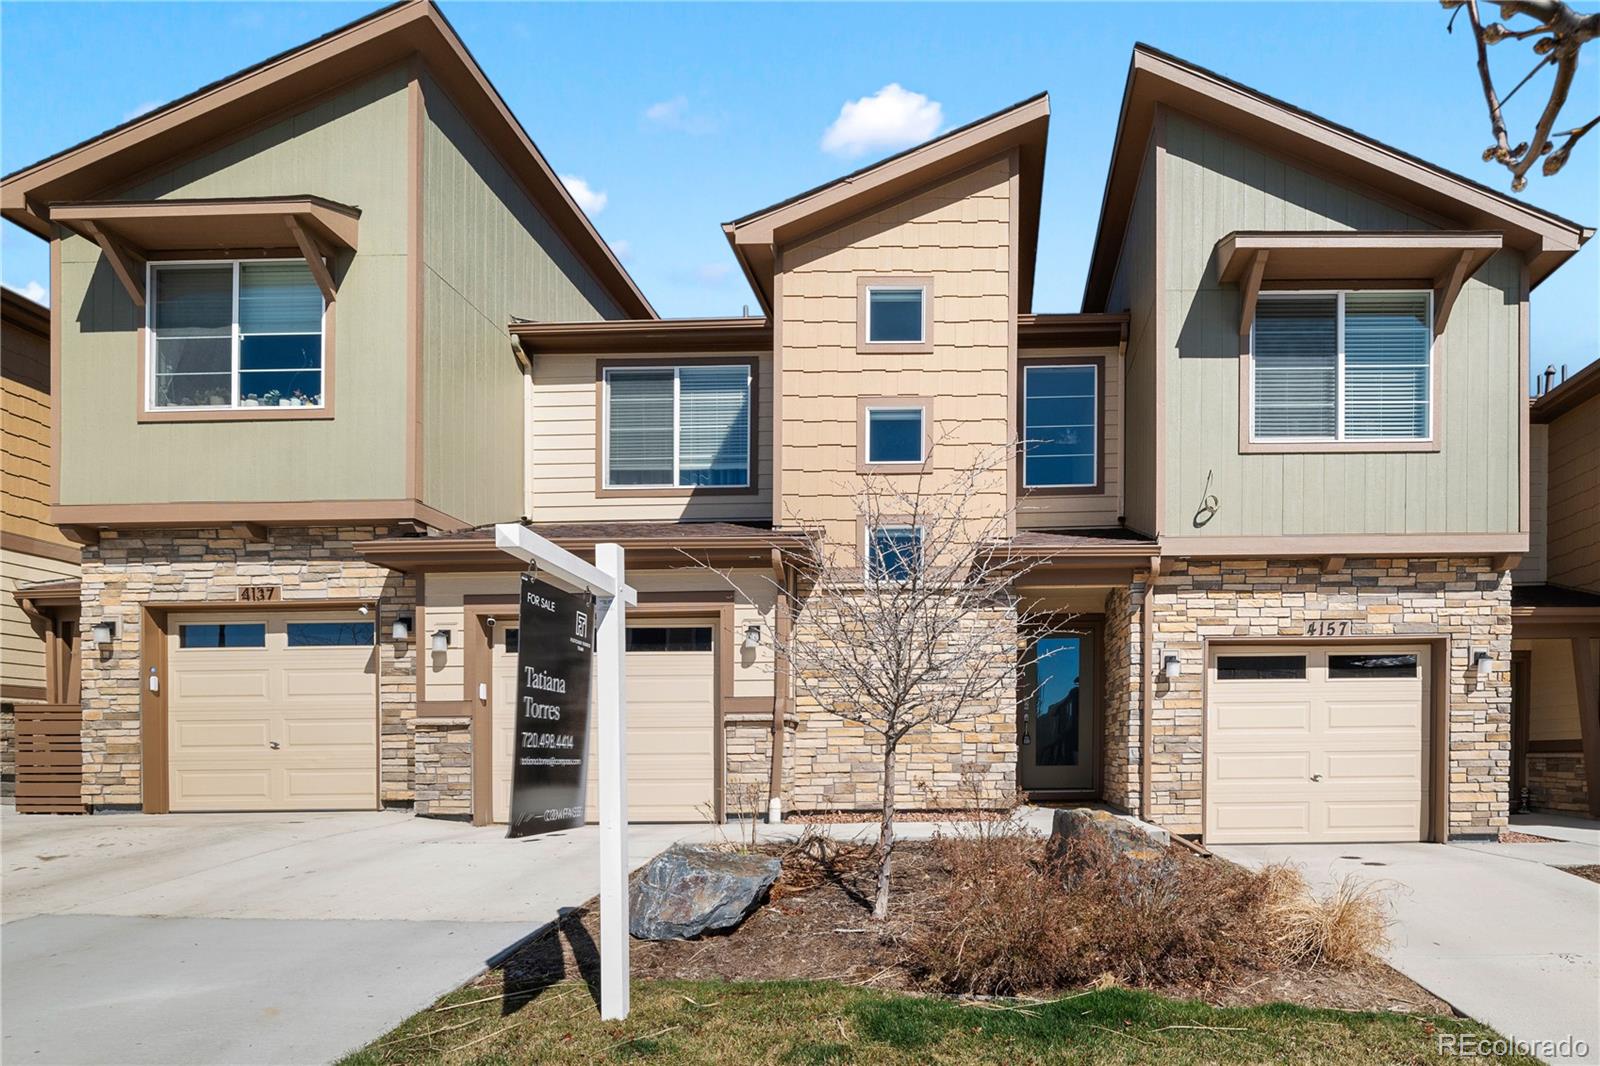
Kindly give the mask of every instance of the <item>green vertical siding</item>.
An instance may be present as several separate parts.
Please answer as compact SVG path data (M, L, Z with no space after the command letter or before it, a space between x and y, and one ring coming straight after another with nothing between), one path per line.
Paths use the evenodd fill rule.
M138 328L143 320L92 242L69 236L62 243L62 377L61 503L66 504L154 503L208 501L311 501L403 497L404 487L404 363L406 94L404 73L393 70L360 83L305 110L118 193L124 199L317 195L361 208L358 253L340 257L341 284L333 315L336 333L333 355L335 418L326 421L139 423Z
M617 318L621 313L436 83L425 79L423 246L424 259L423 430L423 502L471 524L516 518L524 507L523 376L514 360L508 326L512 317L548 321Z
M1156 466L1155 417L1157 339L1155 329L1156 184L1155 179L1156 153L1147 151L1106 308L1112 311L1128 311L1130 318L1124 381L1125 522L1131 529L1153 536L1156 524L1155 474Z
M1519 524L1519 416L1523 393L1518 362L1520 263L1515 252L1498 253L1465 285L1435 352L1434 366L1443 387L1435 422L1443 438L1440 452L1241 454L1239 448L1238 287L1217 283L1213 250L1218 238L1234 230L1351 230L1431 228L1425 220L1307 172L1178 114L1168 118L1162 216L1166 394L1166 464L1165 533L1168 537L1366 533L1515 533ZM1202 529L1194 522L1208 479L1221 508Z

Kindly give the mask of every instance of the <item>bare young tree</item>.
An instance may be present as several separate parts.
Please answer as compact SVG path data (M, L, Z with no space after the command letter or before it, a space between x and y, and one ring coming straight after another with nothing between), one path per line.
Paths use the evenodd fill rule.
M1448 29L1453 29L1454 18L1465 8L1475 37L1478 69L1495 142L1484 151L1483 160L1503 165L1512 173L1512 190L1521 192L1526 186L1526 174L1543 157L1542 174L1552 177L1566 164L1575 145L1600 122L1600 115L1569 129L1554 131L1578 70L1580 49L1588 42L1600 36L1600 12L1582 14L1560 0L1504 0L1498 5L1502 22L1483 23L1476 0L1441 0L1442 6L1453 11ZM1545 67L1555 67L1554 80L1530 138L1512 146L1503 107ZM1503 98L1497 91L1490 68L1488 48L1505 40L1522 41L1533 38L1532 50L1537 59L1525 76ZM1506 25L1519 18L1531 20L1514 26ZM1558 147L1556 138L1566 138Z
M812 555L792 554L788 560L799 576L795 623L785 633L771 627L775 653L788 662L796 692L821 709L862 726L881 746L881 797L874 918L887 917L895 833L897 761L906 738L917 730L943 728L993 712L998 701L1009 707L1019 683L1019 630L1038 621L1036 610L1019 598L1015 584L1034 564L1009 556L1005 548L1009 525L1004 480L1008 448L982 453L970 467L906 477L863 476L853 483L855 512L863 517L867 543L859 546L816 540Z

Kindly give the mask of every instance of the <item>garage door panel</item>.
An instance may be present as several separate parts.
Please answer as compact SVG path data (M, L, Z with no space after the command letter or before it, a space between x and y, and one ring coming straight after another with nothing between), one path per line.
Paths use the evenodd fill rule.
M1212 783L1219 789L1226 789L1232 782L1245 781L1250 783L1277 781L1298 785L1304 783L1311 773L1309 753L1303 752L1254 752L1250 753L1218 754Z
M202 669L188 669L175 675L171 697L188 701L227 701L231 702L255 700L266 701L269 696L269 674L263 670L219 669Z
M270 729L268 721L262 718L210 718L200 717L186 719L173 725L181 752L180 762L188 761L204 752L208 757L230 752L248 752L252 757L269 747Z
M320 719L302 717L286 720L283 726L284 746L296 753L297 758L307 749L354 749L370 754L374 740L372 724L366 720L335 717Z
M1306 733L1310 731L1312 709L1310 703L1276 703L1269 700L1244 699L1230 702L1219 709L1215 722L1215 729L1220 734L1262 734L1281 735L1287 733Z
M1382 752L1368 751L1324 751L1325 782L1334 786L1345 784L1403 782L1414 783L1420 788L1420 764L1419 750Z
M1418 714L1420 693L1419 689L1407 695L1393 698L1361 700L1354 696L1327 700L1327 728L1331 731L1357 731L1368 733L1379 731L1420 737L1420 723Z
M1260 840L1289 840L1301 838L1309 834L1311 829L1311 802L1271 802L1240 803L1218 802L1212 807L1216 828L1231 834L1258 834L1267 834L1250 838Z
M241 798L254 800L263 805L270 795L270 774L264 769L241 768L234 770L214 768L201 771L176 771L172 777L171 803L177 807L181 802L195 804L197 809L225 809L217 806L217 801L226 800L230 804Z
M344 770L324 769L287 769L284 773L284 790L287 797L297 806L337 806L340 799L348 801L364 796L370 792L370 770L354 766Z
M353 670L347 667L289 668L283 674L285 698L301 700L337 700L364 704L371 699L373 677L363 669Z
M1336 800L1325 803L1325 823L1328 829L1336 832L1362 830L1396 834L1415 833L1420 829L1417 804L1414 795L1387 801L1373 799L1361 800Z

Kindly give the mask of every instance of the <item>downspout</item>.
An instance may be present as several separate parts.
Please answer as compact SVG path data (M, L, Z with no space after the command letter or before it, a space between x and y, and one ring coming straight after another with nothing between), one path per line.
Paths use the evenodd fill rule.
M778 592L774 613L774 655L773 676L774 686L768 821L773 824L781 823L783 816L783 762L785 746L785 722L789 689L788 663L781 652L789 640L791 583L789 569L785 564L780 550L775 548L771 552L774 579Z
M1153 820L1151 814L1151 774L1154 673L1153 650L1153 598L1156 580L1161 572L1161 556L1155 555L1150 558L1149 573L1141 606L1141 657L1140 752L1140 804L1138 816L1148 822Z

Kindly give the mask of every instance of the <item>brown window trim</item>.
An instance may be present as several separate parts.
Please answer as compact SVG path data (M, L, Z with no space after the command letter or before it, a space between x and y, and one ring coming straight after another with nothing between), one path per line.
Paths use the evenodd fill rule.
M890 354L927 354L933 351L933 326L934 280L932 276L862 276L857 278L856 351ZM868 288L922 288L923 325L921 342L872 342L867 339Z
M1252 405L1254 317L1249 330L1241 333L1238 367L1238 444L1240 454L1341 454L1432 453L1441 451L1443 434L1441 370L1444 332L1430 328L1431 339L1429 395L1431 440L1281 441L1252 439L1253 410ZM1282 280L1262 282L1261 293L1389 291L1433 291L1429 283L1421 281L1368 282L1357 279ZM1431 298L1430 315L1437 298L1435 293Z
M857 474L902 475L917 475L926 473L930 467L933 449L934 397L892 396L868 396L857 399L857 459L856 470ZM923 455L921 462L872 463L868 461L868 408L920 409L922 413Z
M136 422L140 424L328 420L334 419L335 383L334 371L336 302L324 299L322 368L324 404L315 408L232 408L212 410L172 410L150 409L146 406L148 398L150 344L153 338L147 324L147 316L142 315L137 331L137 361ZM207 259L232 260L304 258L297 249L236 249L190 252L150 259L150 264L157 265L167 259Z
M693 496L750 496L759 493L757 425L760 415L760 358L755 356L716 356L692 357L679 355L665 358L652 357L595 360L595 498L685 498ZM609 368L651 368L670 369L696 365L723 366L744 366L748 368L750 384L750 412L747 447L749 477L747 486L731 487L687 487L669 486L626 488L610 488L605 483L605 434L607 422L605 375Z
M1020 439L1026 439L1026 369L1039 367L1082 365L1093 365L1096 369L1096 466L1094 484L1085 486L1026 486L1025 481L1025 458L1019 449L1016 465L1016 491L1019 498L1027 496L1105 495L1105 449L1106 360L1104 355L1086 356L1063 356L1024 356L1017 360L1016 395L1016 424Z

